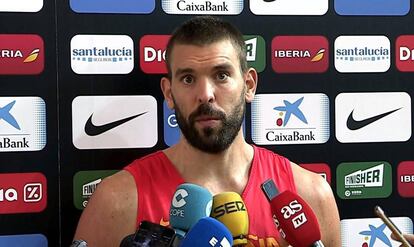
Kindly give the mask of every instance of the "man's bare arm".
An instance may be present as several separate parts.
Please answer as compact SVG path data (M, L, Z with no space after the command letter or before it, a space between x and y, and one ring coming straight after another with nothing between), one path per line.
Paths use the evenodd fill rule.
M298 194L305 199L311 207L317 217L320 227L323 244L327 247L337 247L341 246L340 233L340 220L337 205L330 186L320 175L308 171L292 163L292 167Z
M137 201L137 197L135 183L132 176L127 171L121 171L103 180L98 186L96 190L90 199L80 218L75 234L74 239L81 239L86 241L89 247L110 247L119 246L121 241L125 236L133 233L136 227Z

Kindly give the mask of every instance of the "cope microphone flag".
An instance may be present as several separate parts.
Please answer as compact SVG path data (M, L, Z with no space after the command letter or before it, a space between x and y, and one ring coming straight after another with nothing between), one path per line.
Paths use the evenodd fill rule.
M232 234L233 238L233 245L243 245L247 244L247 236L249 228L249 220L248 216L247 209L241 197L238 193L232 192L225 192L215 195L213 198L213 205L211 215L211 217L215 218L221 222L229 229Z
M205 188L194 184L189 183L185 183L178 186L175 193L172 199L170 210L170 223L173 228L176 232L182 239L190 228L191 229L200 219L205 217L210 216L212 204L212 196L210 192Z

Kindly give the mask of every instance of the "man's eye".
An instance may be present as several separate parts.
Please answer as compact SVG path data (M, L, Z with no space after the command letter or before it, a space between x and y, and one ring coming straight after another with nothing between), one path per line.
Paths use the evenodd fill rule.
M228 77L228 74L223 72L221 72L217 74L217 79L221 81L225 81Z
M187 84L189 84L193 83L194 80L192 76L186 75L188 76L183 77L182 81Z

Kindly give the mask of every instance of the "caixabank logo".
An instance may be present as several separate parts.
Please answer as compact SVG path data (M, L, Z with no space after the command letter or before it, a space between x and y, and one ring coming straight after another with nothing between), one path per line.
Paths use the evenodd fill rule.
M263 72L266 66L266 46L265 41L263 37L259 35L244 35L243 37L245 42L247 55L246 58L249 66L255 68L257 72Z
M398 192L401 197L410 198L414 197L414 161L403 161L398 165L397 172L397 182Z
M363 93L342 93L337 96L335 100L335 115L336 137L340 143L372 142L403 142L409 140L412 132L411 123L411 98L406 92L365 92Z
M306 93L302 94L260 94L256 95L251 108L252 114L251 118L252 128L252 139L256 144L263 145L294 144L309 144L324 143L328 141L329 137L329 99L325 94L317 93Z
M131 0L90 0L86 1L80 0L70 0L70 6L73 11L79 13L105 13L128 14L148 14L153 12L155 8L155 0L141 0L137 1Z
M410 0L356 0L334 0L334 7L336 12L340 15L363 15L374 16L378 15L385 16L400 16L405 15L409 12L410 8Z
M24 213L35 212L40 212L44 210L47 204L47 184L46 177L40 173L2 173L0 176L0 214Z
M39 35L31 34L0 34L0 74L6 75L33 74L40 74L44 69L45 58L44 57L44 44L43 40Z
M345 199L358 199L381 198L386 198L390 196L392 192L392 173L391 166L388 162L382 161L373 161L371 162L346 162L339 164L336 171L337 183L337 193L340 198Z
M396 66L399 71L404 72L414 72L414 35L400 35L396 40L396 47L395 51L396 57Z
M152 96L148 95L138 95L134 96L79 96L74 99L72 103L72 121L73 145L79 149L99 149L122 148L146 148L155 146L158 140L157 103L156 99Z
M25 234L21 235L6 235L0 236L0 246L10 246L8 247L17 246L21 246L44 247L48 247L48 243L47 239L44 235L40 234Z
M386 72L390 66L390 59L391 55L390 48L390 41L386 36L372 35L361 36L340 36L335 39L334 46L335 57L334 64L337 71L343 73L353 73L376 72Z
M291 0L287 1L283 0L250 0L250 10L256 15L324 15L328 10L328 0L311 0L313 1L305 0Z
M73 195L74 205L77 209L82 210L86 207L88 202L90 198L97 188L103 179L116 173L119 170L95 170L93 171L80 171L76 173L73 179Z
M272 41L272 67L275 72L280 73L321 73L326 71L329 66L329 44L327 39L323 36L275 36Z
M43 0L29 0L31 1L23 0L3 0L5 1L1 1L0 8L0 12L39 12L43 7Z
M47 139L46 136L46 111L45 102L40 97L0 97L0 152L32 151L36 151L41 150L45 147Z
M243 0L225 0L227 1L219 0L199 0L195 1L187 0L161 0L162 8L167 14L174 14L176 15L183 14L204 15L202 14L211 15L237 15L241 13L244 5Z
M171 36L172 35L145 35L141 37L139 42L140 60L140 65L141 69L144 73L151 74L167 74L167 67L165 61L165 55L167 44Z
M341 219L341 236L342 246L351 247L397 247L401 246L401 243L393 240L391 237L391 230L378 218L358 218L354 219ZM390 220L399 228L402 233L413 233L413 225L412 220L408 217L390 217Z
M74 72L78 74L128 74L134 69L134 58L133 41L129 36L125 35L77 35L72 38L70 43L71 49L71 67Z

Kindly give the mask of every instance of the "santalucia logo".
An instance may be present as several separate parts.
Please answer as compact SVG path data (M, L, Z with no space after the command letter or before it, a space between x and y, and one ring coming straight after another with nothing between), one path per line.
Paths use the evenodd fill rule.
M73 49L72 52L73 59L91 62L97 62L101 61L106 62L118 62L132 60L132 56L133 52L132 50L125 47L120 48L116 49L116 48L103 47L103 48L94 47L87 49Z

